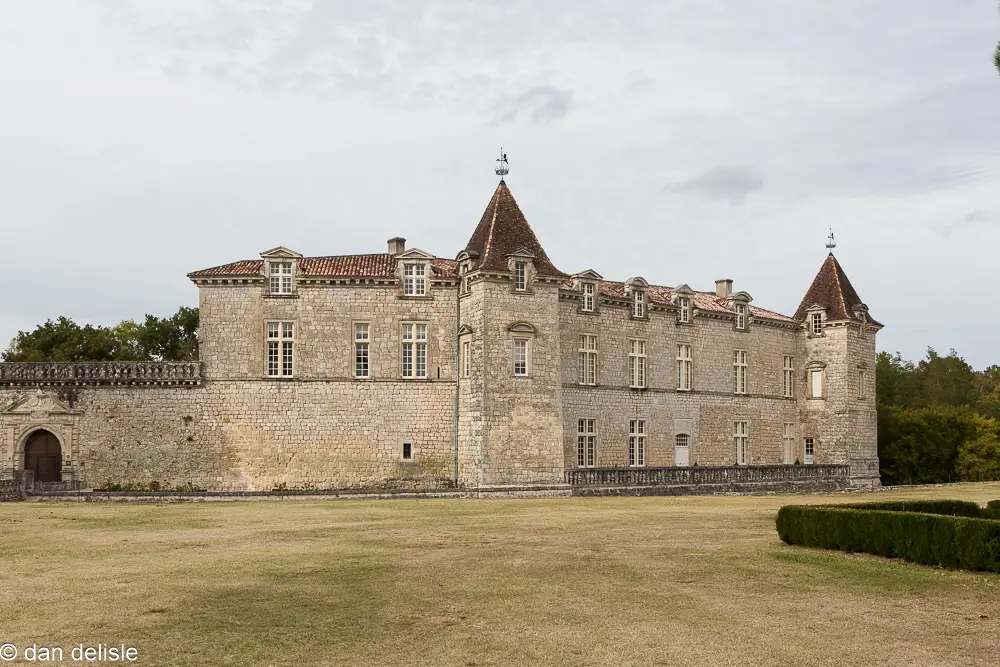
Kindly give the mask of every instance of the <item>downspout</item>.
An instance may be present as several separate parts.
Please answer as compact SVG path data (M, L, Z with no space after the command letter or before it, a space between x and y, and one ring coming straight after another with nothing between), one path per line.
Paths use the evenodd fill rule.
M459 432L460 386L462 374L461 363L462 346L459 333L461 325L460 296L462 282L460 277L456 291L456 305L455 356L455 364L454 368L455 376L454 421L454 449L453 472L453 485L456 489L459 484Z

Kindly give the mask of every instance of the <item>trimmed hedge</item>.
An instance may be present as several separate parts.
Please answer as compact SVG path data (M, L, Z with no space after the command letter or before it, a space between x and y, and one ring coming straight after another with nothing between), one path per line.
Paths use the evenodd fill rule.
M787 506L780 508L776 522L776 528L782 540L789 544L874 554L886 557L897 557L916 563L962 569L1000 572L1000 521L988 519L876 508L871 506L890 505L897 506L902 503L874 503L865 508L861 506Z
M949 500L918 500L914 501L891 501L868 503L837 505L844 508L863 509L921 513L951 516L960 516L974 518L985 518L984 511L979 504L971 501ZM1000 511L1000 501L990 501L997 504L997 510Z
M982 512L983 518L996 519L1000 519L1000 500L988 501L987 507Z

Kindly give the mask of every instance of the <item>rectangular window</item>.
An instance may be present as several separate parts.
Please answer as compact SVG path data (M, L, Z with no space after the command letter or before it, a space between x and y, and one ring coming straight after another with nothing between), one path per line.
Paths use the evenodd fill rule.
M355 378L370 378L370 373L369 347L370 345L370 325L367 323L355 323L354 328L354 353L355 359L354 374Z
M866 370L858 370L858 399L862 399L866 398Z
M736 329L741 330L746 329L747 315L747 306L744 304L735 304L735 311L736 315L735 324Z
M811 329L811 334L815 336L823 335L823 314L820 312L815 312L810 315Z
M422 296L426 295L426 265L422 263L408 263L404 265L404 295L411 296Z
M678 304L678 322L683 323L689 323L691 311L690 298L688 297L679 297L677 302Z
M783 396L789 398L794 397L794 358L786 354L783 358Z
M292 294L292 270L292 262L270 262L270 294Z
M823 371L820 369L815 369L810 372L810 396L813 398L823 398Z
M471 341L464 341L462 345L462 375L466 378L470 377L471 355Z
M294 322L280 322L272 321L266 323L267 338L266 345L266 371L268 377L292 377L294 370Z
M814 462L814 438L805 438L804 443L804 463L811 466Z
M783 462L786 464L792 464L794 461L794 445L795 441L794 430L794 423L783 423L782 440Z
M513 346L512 353L513 359L513 374L516 376L527 376L529 367L529 343L528 339L520 338L516 338L512 340Z
M630 339L629 362L630 387L635 388L646 388L646 341L639 339Z
M628 465L632 467L641 467L645 465L645 457L644 457L646 433L646 420L629 420L628 461Z
M581 310L585 312L594 312L595 308L595 298L596 286L592 283L582 283L582 297Z
M519 261L514 263L515 273L515 290L522 291L526 290L526 269L527 265L526 262L521 262Z
M747 394L747 372L748 368L747 361L747 351L743 350L734 350L733 370L734 394Z
M578 382L582 385L597 385L598 354L598 339L597 335L584 334L579 336L579 375Z
M687 391L691 390L692 384L692 356L691 345L687 344L679 344L677 347L677 390Z
M592 419L578 419L578 440L577 445L578 463L578 467L592 467L596 465L596 420Z
M427 377L427 323L403 323L402 328L401 374L403 378L409 378L422 379Z
M736 463L739 465L745 465L749 462L748 447L748 422L744 421L736 421L734 424L734 442L736 457Z
M413 461L413 444L410 442L403 442L401 449L401 456L402 460L407 461Z
M640 290L633 291L633 317L638 318L643 318L645 315L645 293Z

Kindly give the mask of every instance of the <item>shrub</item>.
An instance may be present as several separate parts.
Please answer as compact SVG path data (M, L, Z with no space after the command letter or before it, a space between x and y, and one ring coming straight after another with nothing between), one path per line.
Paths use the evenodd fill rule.
M968 517L973 518L980 518L984 516L982 508L976 503L971 501L949 500L917 500L913 501L891 501L838 505L840 507L846 507L854 509L880 510L902 512L912 512L939 515Z
M896 557L922 564L973 570L1000 571L1000 521L941 513L941 503L930 503L936 508L934 513L892 510L877 506L898 506L910 503L874 503L863 506L785 506L780 509L776 521L776 528L782 540L789 544L869 553L887 557ZM950 508L959 511L970 511L965 504L957 502ZM990 504L1000 511L1000 503L995 502Z
M988 501L987 507L983 511L983 517L991 519L1000 519L1000 500Z

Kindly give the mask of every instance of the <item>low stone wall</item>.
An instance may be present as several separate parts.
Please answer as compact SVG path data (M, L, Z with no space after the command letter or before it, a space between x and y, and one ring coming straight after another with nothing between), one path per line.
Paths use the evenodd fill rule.
M626 487L653 486L684 486L776 484L806 482L847 482L850 478L850 466L837 464L815 465L715 466L680 467L620 468L578 468L565 470L565 482L573 486Z
M11 477L4 479L0 479L0 502L5 501L15 501L25 499L23 480L20 473L17 473Z

